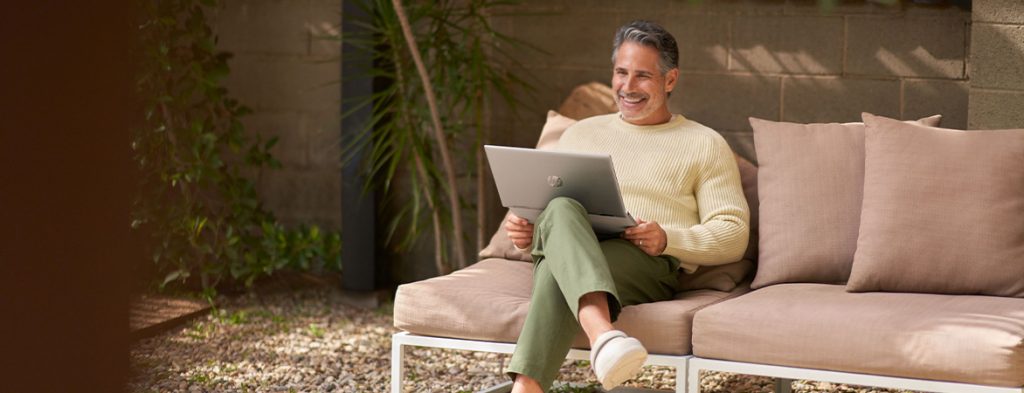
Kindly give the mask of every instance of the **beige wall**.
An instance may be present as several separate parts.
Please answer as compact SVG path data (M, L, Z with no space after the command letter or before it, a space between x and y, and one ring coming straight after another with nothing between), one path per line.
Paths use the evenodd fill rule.
M229 64L232 70L225 84L233 97L253 109L254 113L243 118L247 133L268 138L276 135L280 141L271 151L284 166L281 170L264 170L257 180L258 190L265 205L285 224L307 223L333 229L340 229L340 102L340 47L338 41L320 39L324 35L334 33L340 25L341 0L227 0L214 12L212 25L219 37L218 48L235 54Z
M1024 1L1016 0L974 0L970 68L971 82L969 98L969 124L972 129L1024 128Z
M966 71L971 13L955 7L907 6L895 9L861 2L847 2L824 15L813 1L772 0L750 1L731 0L626 2L594 0L583 2L530 0L510 11L521 14L494 18L500 31L539 46L550 54L513 50L539 90L532 109L523 112L522 120L496 107L495 119L505 142L524 146L533 143L542 125L544 110L556 108L573 86L593 80L609 81L611 41L616 28L632 19L648 19L661 23L676 37L680 47L682 81L670 101L672 109L721 132L740 154L755 159L748 116L797 122L859 121L861 111L902 118L914 118L943 113L945 126L961 128L966 125L969 84Z
M906 119L941 113L948 128L1024 127L1024 0L975 0L973 13L950 7L905 6L893 9L851 0L823 15L812 0L649 0L624 2L609 0L523 0L523 4L493 17L492 21L501 32L547 50L548 55L511 47L503 48L522 65L521 75L530 79L538 91L523 99L526 105L518 117L502 105L494 104L490 118L494 143L525 146L534 145L547 109L556 109L573 87L590 81L609 82L611 39L616 28L630 20L644 17L664 24L678 39L681 51L682 82L670 102L673 109L720 131L740 154L756 160L747 116L797 122L858 121L861 110ZM339 86L338 43L315 39L316 35L333 31L340 23L341 0L226 0L215 19L221 48L235 53L227 86L233 95L257 112L244 120L249 132L282 138L274 152L286 168L265 173L259 183L263 201L286 223L310 222L340 228L340 171L338 166ZM414 266L433 266L431 250L425 245L407 257ZM489 228L494 228L504 211L493 193L489 199ZM432 275L420 270L402 281Z

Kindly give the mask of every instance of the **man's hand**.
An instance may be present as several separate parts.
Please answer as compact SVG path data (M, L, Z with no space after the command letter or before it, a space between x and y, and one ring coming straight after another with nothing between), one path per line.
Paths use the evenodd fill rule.
M633 227L627 228L623 233L622 237L635 245L649 255L654 256L658 256L662 254L667 246L667 234L657 222L653 221L646 221L638 219L638 225Z
M525 249L531 245L534 231L534 225L527 220L517 216L510 212L506 221L505 226L508 236L515 246L521 249Z

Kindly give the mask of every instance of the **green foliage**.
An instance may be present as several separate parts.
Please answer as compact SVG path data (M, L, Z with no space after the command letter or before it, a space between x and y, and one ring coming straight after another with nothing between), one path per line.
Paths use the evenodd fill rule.
M160 288L171 283L185 283L192 289L199 285L208 296L220 285L250 285L257 278L284 268L308 270L340 269L340 236L336 233L325 233L315 226L288 230L261 206L254 186L247 176L258 175L265 168L280 168L280 163L269 153L277 138L249 140L240 119L252 111L230 97L221 82L228 75L230 54L216 49L216 37L207 23L206 12L217 4L214 0L139 1L142 17L139 26L140 71L135 83L143 105L143 116L131 142L140 180L139 190L133 201L131 227L146 234Z
M323 328L318 325L314 324L309 324L307 329L310 336L317 338L323 338L325 331Z
M345 160L352 159L354 153L365 149L369 152L364 171L369 182L367 188L378 187L384 190L389 202L395 202L394 182L401 173L409 174L412 192L399 207L387 227L387 241L399 250L409 249L423 235L434 232L439 246L437 252L444 252L449 246L452 223L445 192L448 187L440 162L437 142L430 136L431 120L423 85L417 72L391 0L360 0L371 18L360 22L370 33L362 35L347 35L344 41L372 54L372 74L360 77L374 77L386 82L384 88L371 96L348 98L356 102L353 110L371 106L373 114L369 123L354 143L345 147ZM454 161L466 164L460 170L460 188L464 190L474 183L475 156L488 138L484 116L487 101L495 97L513 109L518 103L514 93L519 89L529 90L529 85L510 71L507 65L518 66L518 61L509 54L512 47L531 48L523 43L497 32L490 24L490 18L499 8L515 1L473 0L464 1L443 0L403 2L437 98L443 129L455 156ZM431 215L436 215L439 227L435 227ZM472 207L464 203L463 210Z
M590 384L581 386L569 384L564 384L557 387L551 389L551 393L594 393L603 392L605 391L600 389L600 385L595 383Z
M241 310L234 312L228 312L227 310L214 308L211 312L214 317L220 324L227 325L241 325L247 323L249 320L249 315L245 310Z

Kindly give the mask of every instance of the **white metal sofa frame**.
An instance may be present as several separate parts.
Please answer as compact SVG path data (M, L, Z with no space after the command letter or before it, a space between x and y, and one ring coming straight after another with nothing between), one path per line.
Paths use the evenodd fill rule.
M999 387L927 380L841 372L708 359L704 359L688 355L663 355L651 354L644 365L652 365L674 367L676 371L676 382L675 393L699 393L699 372L705 370L763 376L776 378L775 389L777 393L790 393L792 380L801 379L886 388L902 389L940 393L1024 393L1024 388ZM406 332L400 332L392 335L391 382L391 393L401 393L404 376L403 364L405 347L412 346L510 354L515 350L515 344L417 335ZM589 360L589 350L571 349L566 359L581 360Z

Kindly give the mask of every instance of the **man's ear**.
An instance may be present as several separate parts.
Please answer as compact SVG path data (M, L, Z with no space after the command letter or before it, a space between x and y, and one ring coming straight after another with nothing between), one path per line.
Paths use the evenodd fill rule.
M679 78L680 72L678 68L674 68L666 73L665 84L665 88L666 92L672 92Z

